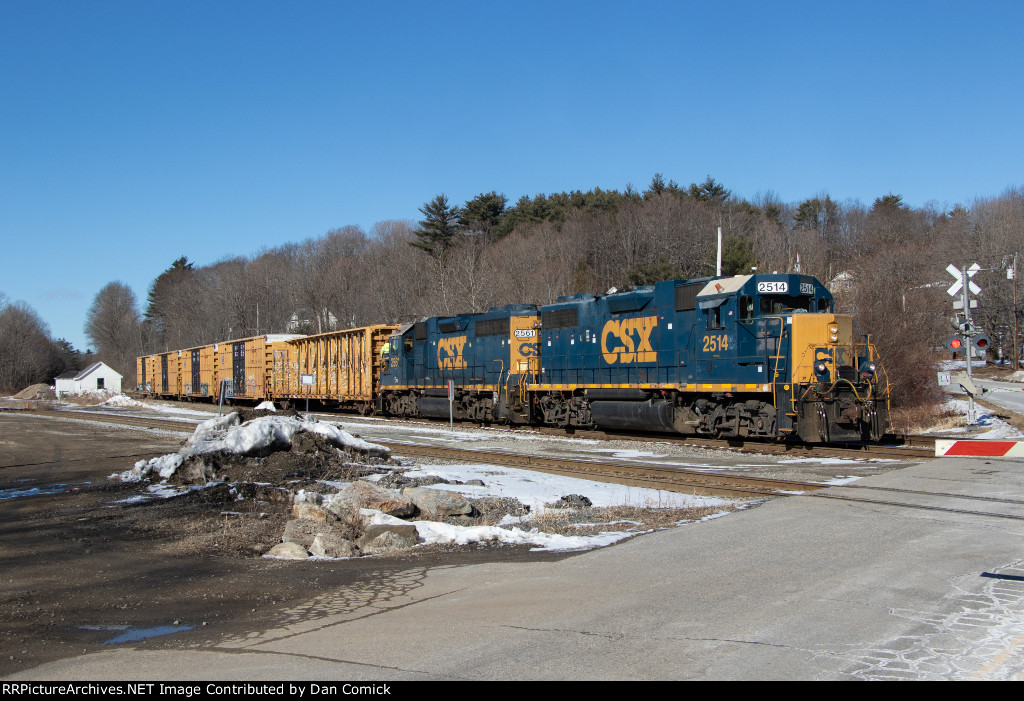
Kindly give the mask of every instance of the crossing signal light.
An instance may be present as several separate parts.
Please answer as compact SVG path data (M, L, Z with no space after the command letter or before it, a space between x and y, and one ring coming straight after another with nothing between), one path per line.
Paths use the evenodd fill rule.
M954 352L962 352L966 346L965 339L961 336L955 335L948 338L945 345L950 350Z
M984 352L988 350L991 344L990 337L986 334L978 334L972 338L972 346L980 351Z

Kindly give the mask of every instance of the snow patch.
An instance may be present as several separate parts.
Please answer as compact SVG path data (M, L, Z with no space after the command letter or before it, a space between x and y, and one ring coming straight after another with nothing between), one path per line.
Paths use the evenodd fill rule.
M132 469L112 476L118 476L124 482L136 482L149 478L156 472L163 481L169 479L188 456L215 453L226 453L244 455L255 455L275 448L288 449L296 433L307 432L323 435L341 447L378 456L385 456L390 453L387 448L356 437L332 424L314 421L308 422L295 417L264 416L241 425L239 413L232 412L224 416L212 418L199 424L181 449L175 453L137 462Z

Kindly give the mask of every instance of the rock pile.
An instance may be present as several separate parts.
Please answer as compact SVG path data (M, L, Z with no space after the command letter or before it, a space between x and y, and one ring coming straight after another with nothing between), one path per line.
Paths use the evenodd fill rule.
M415 523L394 522L403 519L439 520L454 517L471 517L477 512L468 499L456 493L425 487L407 487L398 492L364 480L356 480L335 494L301 491L294 497L293 518L286 524L282 542L267 552L265 556L292 559L302 559L310 556L340 558L385 554L408 549L418 543L418 532ZM378 513L391 518L387 523L374 522Z
M422 541L415 519L428 531L449 525L490 527L508 515L514 519L529 513L529 508L513 498L488 497L474 500L433 486L450 482L439 477L410 477L403 475L387 449L354 436L329 423L304 421L292 413L259 408L236 412L201 423L176 453L137 462L132 469L111 476L125 482L157 482L179 496L187 494L194 503L216 507L235 502L234 510L265 509L285 521L281 541L270 549L267 539L256 551L271 557L294 559L314 557L345 558L404 551ZM465 483L484 486L479 479Z

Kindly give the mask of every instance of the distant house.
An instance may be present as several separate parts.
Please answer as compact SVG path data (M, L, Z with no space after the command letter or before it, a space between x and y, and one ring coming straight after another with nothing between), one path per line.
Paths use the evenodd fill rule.
M294 312L287 323L285 329L287 333L296 333L301 334L310 333L314 334L337 330L339 326L338 319L324 307L319 314L312 309L304 308Z
M73 371L65 373L55 378L55 393L57 397L69 395L80 395L88 392L105 391L111 393L120 393L122 376L103 362L97 362L80 371Z

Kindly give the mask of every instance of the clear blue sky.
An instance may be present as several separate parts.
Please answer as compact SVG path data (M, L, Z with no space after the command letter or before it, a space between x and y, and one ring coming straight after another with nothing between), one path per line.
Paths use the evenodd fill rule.
M1024 2L604 2L391 2L387 3L152 0L0 0L0 291L35 308L57 336L85 349L84 317L98 290L113 279L130 283L143 303L149 283L180 254L200 264L322 234L333 227L419 217L418 207L441 192L457 203L493 189L510 198L571 189L646 187L656 172L685 185L711 175L741 197L772 191L789 203L826 192L839 201L899 193L908 204L947 207L1023 184L1024 140L1022 101Z

